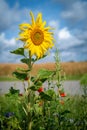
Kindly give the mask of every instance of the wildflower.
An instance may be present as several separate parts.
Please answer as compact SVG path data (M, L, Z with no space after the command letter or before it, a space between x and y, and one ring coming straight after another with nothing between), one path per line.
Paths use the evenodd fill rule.
M65 95L63 88L62 90L60 89L58 90L61 97L66 97L66 93Z
M6 114L5 112L5 117L10 118L8 117L14 116L14 112L7 112Z
M64 93L60 93L61 98L62 97L66 97L66 94L63 92Z
M43 87L40 87L37 91L40 93L44 91Z
M63 106L64 105L64 101L62 100L60 100L60 102Z
M53 41L54 39L52 34L54 33L48 31L52 29L48 26L49 27L45 27L46 23L46 21L42 21L42 13L38 13L36 20L35 21L34 16L32 12L30 12L31 20L31 24L25 23L19 25L19 27L21 31L19 34L19 38L18 39L24 42L24 48L30 50L31 52L31 56L34 55L38 56L37 57L37 58L41 58L48 49L53 47L54 43L53 45Z
M43 105L43 101L40 101L39 104L39 106L42 106Z
M28 78L28 77L26 77L25 79L27 82Z
M21 94L20 92L19 96L23 96L22 92Z

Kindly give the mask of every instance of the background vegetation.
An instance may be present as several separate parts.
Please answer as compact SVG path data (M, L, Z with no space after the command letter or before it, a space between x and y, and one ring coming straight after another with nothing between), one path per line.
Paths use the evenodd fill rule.
M77 80L81 78L83 75L87 73L87 62L68 62L64 63L65 62L61 63L61 66L66 75L66 79L69 79L67 80L72 79ZM0 81L5 81L3 80L8 81L17 80L16 78L12 77L12 73L15 69L20 67L27 68L27 65L25 64L0 64ZM39 69L44 68L50 70L55 70L55 63L43 63L41 64L35 64L33 67L32 71L32 75L36 75Z

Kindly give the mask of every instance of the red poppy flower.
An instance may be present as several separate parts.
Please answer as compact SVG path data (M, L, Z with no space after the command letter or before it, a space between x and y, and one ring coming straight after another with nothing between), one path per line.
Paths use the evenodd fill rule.
M22 92L21 94L20 92L19 96L23 96Z
M61 93L60 94L61 97L65 97L67 95L64 93L65 92Z
M26 77L25 80L28 80L28 77Z
M39 106L42 106L43 105L43 101L40 101L39 104Z
M40 87L37 91L40 93L44 91L43 87Z
M63 106L64 105L64 101L62 100L60 100L60 102Z

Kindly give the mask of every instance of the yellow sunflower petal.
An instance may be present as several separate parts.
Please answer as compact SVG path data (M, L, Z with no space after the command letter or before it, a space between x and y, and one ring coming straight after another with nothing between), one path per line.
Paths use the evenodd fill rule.
M31 21L33 26L35 23L34 16L32 12L33 11L30 11Z
M41 24L42 22L42 15L43 14L39 13L36 19L36 24Z
M41 48L43 53L47 51L46 47L42 44L40 47Z
M40 27L44 32L44 26L46 25L46 21L42 22L42 23Z
M26 23L21 24L19 25L19 29L24 31L25 30L28 28L31 28L31 25Z
M48 26L49 27L45 27L44 30L45 31L51 30L52 28Z

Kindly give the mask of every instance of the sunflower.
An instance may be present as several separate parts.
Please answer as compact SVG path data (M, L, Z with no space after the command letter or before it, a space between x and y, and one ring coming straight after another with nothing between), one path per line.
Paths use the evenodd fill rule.
M37 57L37 58L41 58L46 52L49 48L52 48L54 44L53 43L54 38L53 37L53 33L48 30L52 30L51 29L48 25L48 27L45 27L46 23L46 21L42 21L42 13L38 13L36 20L35 21L34 16L32 12L30 12L31 20L31 24L25 23L19 25L20 30L21 30L19 34L19 38L18 39L24 42L24 48L29 50L31 52L31 56L34 55L38 56Z

